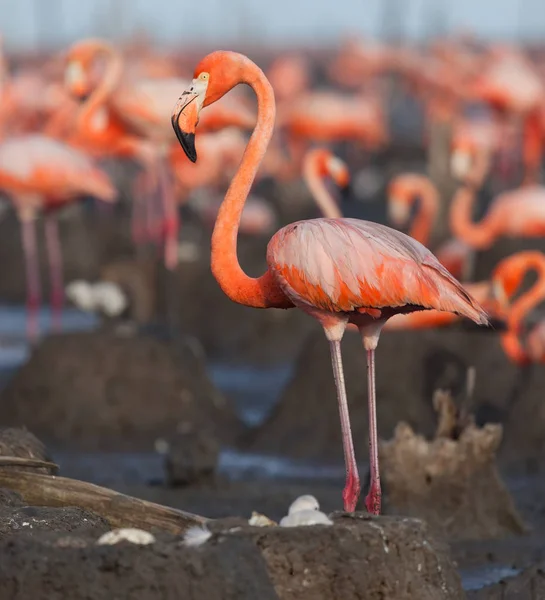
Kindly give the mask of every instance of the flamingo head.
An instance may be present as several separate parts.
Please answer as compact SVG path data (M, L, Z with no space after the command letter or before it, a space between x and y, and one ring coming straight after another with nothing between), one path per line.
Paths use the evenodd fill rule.
M350 182L350 174L347 165L339 158L331 153L328 153L324 165L326 171L339 188L346 188Z
M474 157L476 149L474 141L468 136L461 134L455 136L452 145L450 159L450 168L452 176L457 179L463 181L467 178L471 171L474 161Z
M510 302L513 297L521 287L525 277L529 272L536 271L540 277L543 268L545 271L545 257L541 252L529 250L518 252L502 260L495 268L491 276L492 288L492 294L497 301L505 307L509 306Z
M102 66L96 58L102 53L105 54L111 50L107 43L100 40L89 39L80 41L72 46L67 54L64 81L66 90L74 97L80 100L86 99L95 87L99 76L98 72Z
M413 202L413 195L410 189L406 186L401 178L397 180L393 180L388 187L387 200L388 219L397 228L404 226L408 221L410 216L410 212Z
M174 108L171 118L172 125L179 141L187 156L192 162L196 162L197 158L195 147L195 133L202 108L214 103L239 83L253 84L252 72L257 68L248 58L241 54L228 51L216 51L204 57L196 67L190 87L183 92Z

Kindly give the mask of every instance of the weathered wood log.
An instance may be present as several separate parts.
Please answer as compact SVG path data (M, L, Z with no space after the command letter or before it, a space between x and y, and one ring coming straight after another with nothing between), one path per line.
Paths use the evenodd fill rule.
M43 468L50 469L56 472L59 470L59 466L52 462L29 458L22 457L6 456L0 456L0 467L4 467L8 466L15 467L22 467Z
M10 489L20 494L28 505L56 507L76 506L93 512L105 518L113 528L134 527L146 530L157 529L177 535L184 533L189 527L202 524L208 520L204 517L118 493L110 489L74 479L31 472L8 468L0 468L0 486ZM43 467L45 463L23 459L17 462L17 466L32 466L29 462L42 463L34 466ZM8 458L14 465L12 457L3 457L2 466Z

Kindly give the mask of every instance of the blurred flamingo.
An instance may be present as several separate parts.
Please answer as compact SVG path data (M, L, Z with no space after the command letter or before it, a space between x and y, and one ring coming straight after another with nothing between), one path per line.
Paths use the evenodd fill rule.
M509 307L507 322L508 328L501 338L504 351L512 362L523 365L533 362L544 362L545 358L543 340L544 325L542 321L529 332L525 343L522 338L524 318L540 304L545 300L545 255L536 251L521 252L514 256L510 262L502 261L494 270L492 277L492 283L498 296L507 299L512 297L516 294L528 272L534 270L537 274L537 280L529 289L519 296L515 302Z
M346 187L349 183L349 172L346 164L325 148L317 148L308 151L304 158L303 169L303 176L312 196L322 215L327 218L341 218L343 215L337 203L325 186L324 178L330 176L340 188Z
M342 141L354 141L371 150L379 148L388 142L388 129L380 98L373 94L346 95L333 92L308 92L295 99L279 113L278 126L285 135L290 155L290 168L286 170L286 176L292 176L300 172L303 158L310 142L327 143Z
M137 214L141 211L147 196L142 197L141 190L151 196L154 185L159 189L162 196L163 217L159 233L164 235L164 258L166 267L174 270L178 261L178 241L179 221L173 182L168 167L168 154L173 141L169 120L171 109L177 98L179 89L185 87L187 82L179 77L161 78L154 77L132 79L127 76L120 52L112 45L102 40L92 39L80 42L73 46L69 54L67 74L73 88L81 87L82 81L92 81L93 71L99 58L104 57L107 62L106 73L96 85L93 96L93 102L89 101L88 111L96 122L100 114L105 115L101 126L104 130L110 122L120 124L125 135L120 147L143 159L146 165L145 174L151 176L149 181L138 179L135 197ZM247 127L253 126L254 121L253 114L245 105L232 103L217 111L213 111L208 126L211 131L231 124Z
M513 116L522 119L524 131L523 158L525 166L524 182L529 185L538 183L542 156L543 131L541 121L541 109L545 92L545 87L534 67L518 48L498 47L491 51L487 68L474 80L470 87L471 97L484 101L494 109L499 118Z
M0 144L0 188L8 195L14 206L22 227L23 248L26 262L27 292L27 307L28 311L27 330L30 339L35 340L38 334L37 312L40 301L40 284L34 220L42 210L45 214L46 240L52 286L52 297L51 301L55 326L59 325L63 299L61 251L58 237L57 222L52 212L82 196L88 195L109 203L116 198L116 191L109 179L86 155L71 147L41 135L34 134L9 139Z
M417 212L409 231L409 235L424 245L429 245L432 230L439 208L439 192L431 180L422 174L405 173L397 176L390 181L388 188L387 202L389 218L396 228L403 227L408 221L412 207L416 201L420 200ZM471 254L471 247L456 238L445 241L436 251L436 255L439 261L456 277L467 278L467 271Z
M476 250L484 250L490 248L496 240L502 237L542 237L545 233L545 187L533 185L502 193L494 199L483 219L479 223L472 222L473 206L476 195L475 185L463 185L458 191L452 201L450 212L450 224L454 235Z
M194 139L201 109L216 101L238 84L245 83L252 87L258 98L258 119L238 171L232 181L218 215L212 238L211 269L223 292L235 302L257 308L299 308L319 321L330 343L333 369L337 388L347 472L347 480L343 494L345 510L354 511L360 492L359 478L353 447L341 356L340 343L349 320L359 327L367 354L368 366L371 481L366 503L369 512L379 515L381 504L376 417L374 359L380 331L386 320L395 314L431 308L459 313L481 324L488 323L485 312L426 248L408 236L381 225L355 219L318 219L297 222L280 229L269 242L267 253L268 271L259 278L251 278L243 272L237 257L237 232L239 220L253 181L273 132L275 115L274 92L260 68L245 56L234 52L218 51L206 56L196 67L192 84L181 96L172 113L172 123L179 141L190 160L197 161Z

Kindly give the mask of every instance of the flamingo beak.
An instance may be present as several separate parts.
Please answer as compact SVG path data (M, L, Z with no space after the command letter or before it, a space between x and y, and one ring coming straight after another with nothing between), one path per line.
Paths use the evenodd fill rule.
M183 92L174 108L171 119L173 128L179 142L186 155L191 162L195 163L197 159L197 155L195 147L195 133L199 120L199 115L202 108L206 92L207 82L193 80L191 87Z

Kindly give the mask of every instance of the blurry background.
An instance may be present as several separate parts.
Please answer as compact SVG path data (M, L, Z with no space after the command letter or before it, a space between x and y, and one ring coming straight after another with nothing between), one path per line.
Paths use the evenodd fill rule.
M181 45L190 42L219 44L234 43L287 44L292 46L334 44L345 34L358 34L380 38L419 40L464 30L486 38L537 41L542 37L545 24L538 0L458 0L367 0L363 3L349 0L315 2L310 10L305 0L279 0L273 4L258 5L250 0L237 0L229 4L216 0L206 0L196 3L176 2L169 0L84 0L76 3L69 0L4 0L0 5L0 21L3 25L3 34L10 49L25 50L59 47L85 36L102 36L118 40L144 31L155 43Z

